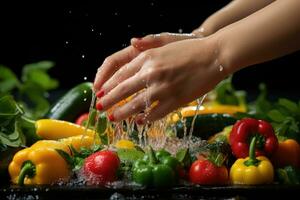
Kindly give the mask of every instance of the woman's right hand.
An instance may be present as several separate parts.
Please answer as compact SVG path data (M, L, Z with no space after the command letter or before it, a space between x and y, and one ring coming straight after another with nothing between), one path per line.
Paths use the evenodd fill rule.
M190 34L186 34L164 33L159 34L153 34L140 38L131 38L131 45L127 47L122 50L115 53L105 59L103 63L98 69L95 79L94 84L94 88L97 92L107 80L117 71L126 64L130 62L135 58L142 52L149 49L163 46L172 42L188 39L200 38L200 35Z

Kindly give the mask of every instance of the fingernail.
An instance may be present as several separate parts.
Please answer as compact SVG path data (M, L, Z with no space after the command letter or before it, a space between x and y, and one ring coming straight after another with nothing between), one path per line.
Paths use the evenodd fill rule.
M114 114L110 114L108 117L109 121L113 122L114 120L115 122L115 119L113 115Z
M142 38L134 37L133 40L139 40L137 41L142 40Z
M103 110L103 106L100 102L96 104L96 109L99 110Z
M104 90L102 89L96 93L96 95L99 99L100 98L104 96Z
M143 124L143 120L141 119L137 119L136 122L138 125L142 125Z

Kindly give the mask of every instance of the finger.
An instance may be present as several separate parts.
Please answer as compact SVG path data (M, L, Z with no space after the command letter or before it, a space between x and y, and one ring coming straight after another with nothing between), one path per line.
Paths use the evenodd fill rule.
M164 101L160 101L158 105L153 108L148 112L146 112L142 114L137 115L136 119L135 120L137 124L142 124L149 123L162 118L168 114L173 111L178 107L175 100L173 99L165 99Z
M166 33L163 33L159 34L154 34L148 35L142 38L132 38L131 41L132 46L133 46L141 51L143 51L152 48L160 47L165 45L169 43L185 39L195 38L195 35L193 34L184 34Z
M125 119L142 111L148 112L146 111L158 105L159 101L157 100L161 99L163 100L167 98L166 92L163 92L162 88L160 88L156 86L150 86L152 87L148 88L141 92L131 100L124 105L116 109L113 114L116 121L124 120Z
M100 110L106 110L121 101L121 100L125 99L130 96L144 88L145 88L146 84L142 79L139 74L137 74L127 79L118 85L113 89L106 95L99 100L97 104L97 109Z
M129 63L128 63L121 68L108 80L103 84L102 89L103 93L102 96L105 94L107 94L114 88L128 78L133 76L139 71L145 60L145 57L143 56L138 56Z
M140 51L132 46L130 46L126 48L118 52L117 52L110 56L105 59L103 63L98 69L95 79L94 83L94 87L95 91L101 90L100 89L104 83L106 81L121 67L125 64L129 62L134 58L140 53Z

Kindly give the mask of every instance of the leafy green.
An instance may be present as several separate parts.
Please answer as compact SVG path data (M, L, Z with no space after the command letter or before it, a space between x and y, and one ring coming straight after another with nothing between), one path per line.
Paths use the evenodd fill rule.
M0 98L0 145L3 147L9 146L10 147L19 147L23 145L25 145L25 137L22 131L22 122L21 118L24 113L22 109L19 106L14 100L12 96L4 96Z
M246 95L245 91L236 91L233 86L232 83L232 76L230 76L219 83L214 90L214 91L216 95L216 101L221 104L230 105L241 105L246 103Z
M48 110L50 106L48 101L46 97L47 95L47 91L57 88L59 84L58 81L50 77L47 71L54 66L54 63L50 61L43 61L35 63L29 64L24 66L22 72L21 79L20 81L13 71L7 67L3 66L0 66L0 97L6 95L12 95L16 98L18 103L24 110L26 116L33 119L37 119L43 117Z
M192 161L190 153L188 148L183 148L185 149L179 149L176 154L176 158L179 162L183 164L183 166L187 168L188 167L191 165Z
M0 94L2 94L7 93L11 91L20 85L19 81L16 76L9 68L2 66L0 66Z
M300 184L300 170L295 168L291 166L285 166L287 167L277 169L277 176L280 183L287 184Z
M215 141L212 143L208 143L205 145L201 147L200 146L199 152L203 154L209 160L217 166L222 166L230 155L231 155L231 150L230 146L227 142L221 141Z
M68 164L72 171L79 171L84 163L85 158L96 152L100 151L104 148L103 147L102 145L94 145L93 147L89 148L82 147L80 150L81 151L77 151L72 145L70 146L69 146L71 153L71 155L64 151L60 149L56 149L56 151Z
M248 104L248 109L247 113L237 113L235 116L238 118L250 117L258 119L262 119L267 121L271 123L274 129L277 136L281 139L287 138L291 138L295 139L300 143L300 104L284 98L279 98L276 102L272 102L267 99L267 90L265 85L261 84L259 88L260 90L260 94L254 102Z
M132 163L139 159L143 158L144 154L145 153L139 150L133 149L119 149L118 148L117 153L119 157L122 162L128 162Z

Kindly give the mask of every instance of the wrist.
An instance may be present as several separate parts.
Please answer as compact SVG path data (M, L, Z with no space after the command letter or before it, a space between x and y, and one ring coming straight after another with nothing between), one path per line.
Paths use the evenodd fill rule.
M227 75L231 74L241 69L242 67L241 63L239 61L236 49L235 42L230 42L230 38L226 32L227 31L221 30L211 35L211 36L215 42L217 58L220 64L221 65L226 69Z

